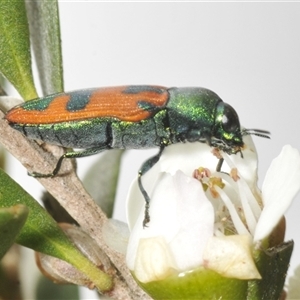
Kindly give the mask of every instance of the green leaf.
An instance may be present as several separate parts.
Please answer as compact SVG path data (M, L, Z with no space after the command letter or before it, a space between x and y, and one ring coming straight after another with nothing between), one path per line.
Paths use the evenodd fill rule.
M14 1L0 0L0 72L11 82L25 100L36 98L37 94L34 85L31 67L31 63L30 44L28 24L27 19L24 1L20 0Z
M68 262L84 273L95 285L100 291L109 290L112 285L112 281L110 277L99 269L84 256L79 251L70 241L57 224L45 210L26 192L3 171L0 168L0 207L6 207L18 204L25 204L29 209L29 214L26 222L17 238L17 243L35 250L61 259Z
M36 61L43 92L46 95L63 91L63 77L62 56L61 49L60 30L58 8L58 4L56 0L41 1L39 0L33 0L29 1L26 1L26 6L30 28L31 39Z
M0 247L0 260L10 247L14 244L16 237L19 233L25 222L27 218L29 210L26 206L19 204L14 206L6 208L0 208L0 242L1 240Z
M249 281L248 286L248 295L247 300L259 300L280 299L283 289L290 260L294 245L293 241L289 241L280 245L276 247L271 248L264 251L261 250L254 253L256 263L259 271L262 277L262 280L253 280Z
M92 197L105 213L109 219L112 217L113 210L117 185L121 159L124 152L124 150L115 149L103 153L97 161L88 171L83 180L83 184Z

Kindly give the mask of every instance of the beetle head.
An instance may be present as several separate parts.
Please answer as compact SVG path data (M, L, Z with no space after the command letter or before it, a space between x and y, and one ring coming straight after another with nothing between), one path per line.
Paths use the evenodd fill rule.
M241 128L238 116L235 110L229 105L223 102L219 102L216 108L215 121L211 143L212 146L217 148L229 154L233 154L241 151L241 150L244 145Z
M242 153L241 151L244 145L243 136L248 135L254 135L265 138L270 138L270 132L268 131L257 129L241 129L239 120L238 116L236 112L230 105L220 101L217 105L215 119L214 133L211 139L211 146L215 147L229 154L235 154L239 152Z

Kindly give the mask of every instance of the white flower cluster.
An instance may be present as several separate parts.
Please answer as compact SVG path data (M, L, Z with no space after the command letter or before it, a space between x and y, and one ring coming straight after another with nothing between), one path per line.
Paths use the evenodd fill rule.
M265 178L261 193L257 186L257 157L255 148L250 135L244 138L245 146L242 158L239 154L229 156L223 153L224 163L221 172L214 171L219 160L211 154L211 148L204 144L198 143L172 145L166 148L157 164L143 176L143 184L151 199L150 208L150 215L151 219L147 227L143 229L144 207L144 200L136 182L133 183L128 198L128 220L131 232L127 253L127 264L141 282L148 282L165 278L175 272L181 272L201 267L213 270L226 277L232 277L242 279L261 278L252 257L253 247L268 237L280 220L300 188L300 152L290 146L285 146L280 154L272 163Z

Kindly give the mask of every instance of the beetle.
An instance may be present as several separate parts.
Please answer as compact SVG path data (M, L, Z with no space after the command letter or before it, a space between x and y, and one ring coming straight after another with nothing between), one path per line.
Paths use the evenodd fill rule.
M62 162L65 158L78 158L96 154L106 150L117 148L124 149L139 149L159 147L159 153L143 163L138 174L138 184L146 202L144 226L150 221L149 210L150 199L142 184L142 177L159 159L165 147L171 144L189 142L201 142L230 154L242 153L243 144L243 135L253 134L268 138L269 132L255 129L242 129L236 111L228 104L224 103L218 95L208 89L196 87L168 88L160 86L142 85L133 85L131 86L124 86L87 89L50 95L43 98L32 100L17 106L8 111L5 117L11 127L21 132L30 139L36 139L53 144L65 147L84 149L85 150L67 152L60 157L54 170L50 174L31 173L30 175L36 177L53 177L59 172Z

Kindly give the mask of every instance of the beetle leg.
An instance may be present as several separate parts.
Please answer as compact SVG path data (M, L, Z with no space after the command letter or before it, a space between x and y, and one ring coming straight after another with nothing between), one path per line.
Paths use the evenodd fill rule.
M217 165L216 170L217 172L221 172L222 165L223 165L224 158L220 158Z
M158 161L165 147L163 144L160 148L159 153L145 161L142 165L138 173L138 182L139 188L144 198L146 203L145 206L145 213L143 223L143 227L148 227L146 226L150 219L149 209L150 207L150 198L148 194L144 188L141 180L143 175L155 165Z
M54 169L51 173L45 174L35 172L29 173L27 174L30 176L37 178L46 178L53 177L57 175L61 167L62 163L63 160L67 158L77 158L89 156L99 153L105 150L111 149L109 146L105 145L105 146L94 148L92 148L80 151L71 151L67 152L60 157Z

